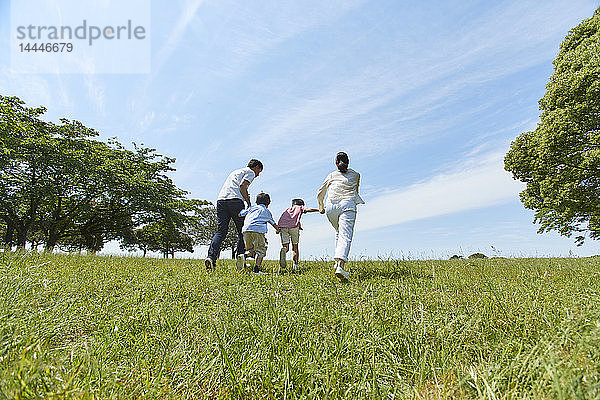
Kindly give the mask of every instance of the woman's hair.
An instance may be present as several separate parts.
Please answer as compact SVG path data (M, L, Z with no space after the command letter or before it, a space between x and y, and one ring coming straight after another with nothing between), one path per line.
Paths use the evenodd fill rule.
M303 206L305 205L305 203L302 198L297 198L292 200L292 206L296 205Z
M270 203L271 202L269 194L260 192L256 198L256 204L262 204L268 206Z
M348 155L344 152L338 152L336 156L335 163L338 168L339 171L343 173L347 172L349 164L349 160Z

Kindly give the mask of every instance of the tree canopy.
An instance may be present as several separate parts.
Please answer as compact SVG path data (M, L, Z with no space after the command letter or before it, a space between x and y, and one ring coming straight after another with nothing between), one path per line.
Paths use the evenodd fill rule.
M505 158L505 169L513 174L514 178L526 183L526 188L520 195L524 206L535 211L535 222L540 223L540 233L552 230L569 237L575 234L576 244L582 244L586 237L597 239L600 235L600 7L592 17L583 21L569 32L560 47L560 51L554 62L554 72L547 85L545 95L539 102L541 112L540 121L535 130L521 134L512 144Z
M208 202L187 198L187 192L175 186L167 174L173 170L174 159L159 154L153 149L133 144L133 149L127 149L114 138L104 142L97 140L98 132L85 126L81 122L62 119L58 125L41 119L47 109L27 107L20 98L0 96L0 141L3 145L0 155L0 217L1 241L6 246L24 248L28 242L34 247L42 243L46 250L52 250L57 246L66 250L86 250L92 252L100 251L108 240L117 240L130 249L138 247L144 250L160 251L165 255L173 255L174 251L193 251L195 233L190 232L208 224L198 225L197 220L201 219L200 208ZM149 238L151 232L152 247L143 241Z

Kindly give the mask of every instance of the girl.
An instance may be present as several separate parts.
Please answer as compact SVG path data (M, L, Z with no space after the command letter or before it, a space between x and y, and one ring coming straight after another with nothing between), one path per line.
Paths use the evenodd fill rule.
M318 209L305 207L305 202L301 199L297 198L292 200L292 206L283 212L278 222L281 237L282 247L280 251L280 267L284 269L286 268L286 255L289 250L289 245L291 240L293 252L293 270L297 270L299 261L299 237L301 228L300 220L303 213L314 212L320 211Z

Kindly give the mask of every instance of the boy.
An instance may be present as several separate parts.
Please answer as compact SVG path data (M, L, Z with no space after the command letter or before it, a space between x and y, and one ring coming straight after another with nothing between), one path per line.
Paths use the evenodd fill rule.
M293 268L294 270L298 269L299 257L299 231L301 229L300 219L302 214L310 212L318 212L319 210L315 208L306 208L303 199L292 199L292 206L283 212L278 222L281 237L282 247L280 251L280 267L284 269L286 266L286 255L289 249L290 238L291 239L293 252Z
M267 230L267 223L271 224L279 234L279 227L275 222L270 211L267 208L270 203L270 196L265 193L259 193L256 199L256 205L243 210L239 212L240 217L245 217L245 221L242 230L246 251L245 255L243 254L238 255L236 264L239 269L243 268L245 263L245 257L255 257L255 263L254 272L259 274L261 265L266 252L267 247L265 237Z

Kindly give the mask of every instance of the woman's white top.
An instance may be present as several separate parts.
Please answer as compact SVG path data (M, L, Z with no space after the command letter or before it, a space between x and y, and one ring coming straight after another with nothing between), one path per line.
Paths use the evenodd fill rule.
M349 169L344 173L337 170L329 174L319 189L317 195L319 210L323 211L325 209L324 204L325 196L329 190L328 201L335 201L347 199L352 199L357 204L364 204L364 200L360 196L358 192L360 179L360 174L352 169Z

